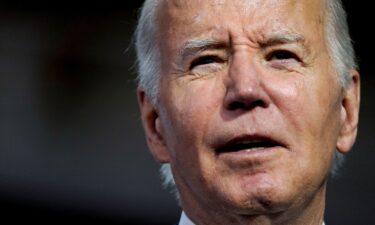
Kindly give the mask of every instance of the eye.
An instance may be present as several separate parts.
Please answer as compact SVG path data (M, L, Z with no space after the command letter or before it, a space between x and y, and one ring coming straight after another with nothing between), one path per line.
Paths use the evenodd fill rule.
M279 61L283 61L293 59L300 62L301 61L299 57L294 53L290 51L284 50L277 50L270 53L266 56L266 60L269 61L277 60Z
M215 63L222 63L223 61L222 59L216 56L210 55L206 55L208 56L203 56L196 59L191 62L190 69L192 69L197 66L210 64Z

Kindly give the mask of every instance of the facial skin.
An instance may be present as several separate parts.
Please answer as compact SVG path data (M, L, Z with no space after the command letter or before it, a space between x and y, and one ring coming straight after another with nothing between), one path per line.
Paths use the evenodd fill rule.
M359 96L359 74L355 71L351 72L352 82L347 90L341 87L326 46L324 28L325 18L324 1L273 0L188 0L173 0L160 2L158 15L160 28L161 64L160 93L157 106L151 103L142 89L138 89L138 97L148 144L155 158L162 163L170 163L177 186L181 195L182 207L190 218L198 225L223 224L305 224L320 225L323 220L325 191L325 182L328 175L336 148L343 153L348 152L353 144L357 131Z

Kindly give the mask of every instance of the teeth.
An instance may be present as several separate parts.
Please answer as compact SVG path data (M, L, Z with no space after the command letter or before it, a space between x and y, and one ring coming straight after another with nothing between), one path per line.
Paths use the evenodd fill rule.
M248 151L253 151L258 149L262 149L265 147L261 147L257 146L258 147L250 147L243 150Z
M273 140L259 139L255 139L251 140L240 140L237 142L229 143L222 147L218 149L217 150L218 153L233 152L243 151L247 152L251 152L268 148L273 148L271 147L279 146L279 144L272 141Z
M249 152L255 151L258 150L263 149L266 147L250 147L252 148L245 149L242 151Z
M254 140L252 141L244 141L237 144L251 144L263 142L260 140Z
M247 152L251 152L256 150L257 149L259 148L253 148L251 149L247 149L243 151Z

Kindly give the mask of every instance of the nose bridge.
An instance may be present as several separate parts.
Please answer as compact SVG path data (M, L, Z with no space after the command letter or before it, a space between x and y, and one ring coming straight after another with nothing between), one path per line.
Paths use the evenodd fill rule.
M242 52L234 53L232 61L229 70L229 77L230 83L229 87L231 91L236 93L236 95L242 95L255 94L259 89L261 81L260 71L256 64L255 58L250 52L246 51L240 51Z
M227 88L226 95L224 101L225 108L231 111L240 109L241 110L250 110L256 107L266 107L269 103L265 90L262 89L262 78L261 69L256 60L255 56L249 51L242 51L234 54L229 67Z

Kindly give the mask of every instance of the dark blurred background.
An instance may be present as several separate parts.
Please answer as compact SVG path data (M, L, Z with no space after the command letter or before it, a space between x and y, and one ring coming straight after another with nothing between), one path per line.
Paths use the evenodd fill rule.
M161 188L158 171L158 165L152 158L145 143L136 102L135 87L134 49L131 44L131 36L134 29L138 10L142 1L133 1L89 3L77 1L64 1L58 0L50 4L21 1L9 3L0 3L0 216L0 224L13 224L17 222L35 222L45 224L63 224L76 222L98 224L166 225L176 223L180 215L180 211L171 194ZM374 112L375 82L374 69L371 65L373 58L374 47L371 33L374 20L369 2L345 1L352 35L360 63L362 78L362 102L359 138L353 150L348 156L340 177L329 182L326 222L331 225L375 224L375 218L372 214L375 197L375 177L372 165L375 159Z

